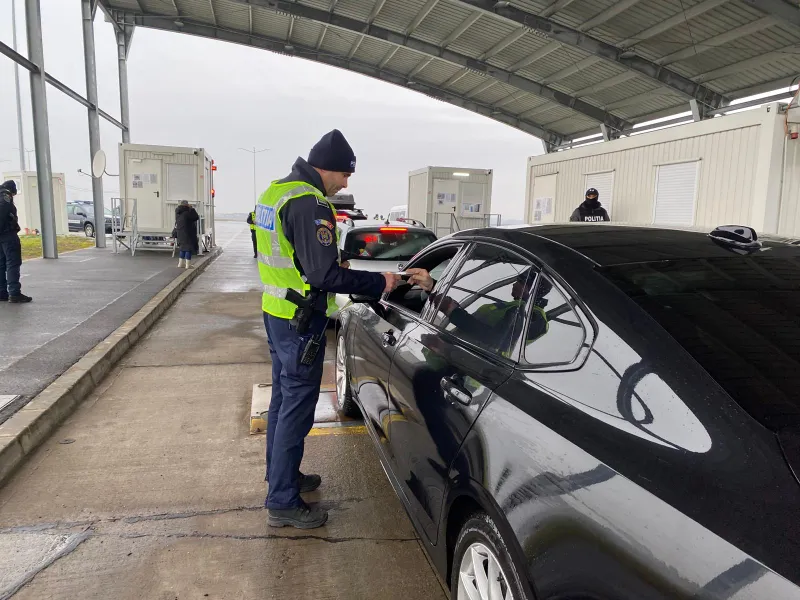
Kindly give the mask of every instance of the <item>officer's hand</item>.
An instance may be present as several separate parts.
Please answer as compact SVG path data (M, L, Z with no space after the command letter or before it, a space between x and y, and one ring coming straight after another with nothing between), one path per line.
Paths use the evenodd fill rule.
M454 310L460 307L457 301L447 296L441 299L438 310L444 314L449 317Z
M412 276L407 281L412 284L419 285L425 292L430 292L435 284L435 282L431 277L427 270L420 268L411 268L404 271Z
M386 272L383 275L385 280L385 284L384 293L389 293L395 289L402 279L399 274Z
M340 267L345 269L349 269L350 268L350 264L349 261L344 261L340 263Z

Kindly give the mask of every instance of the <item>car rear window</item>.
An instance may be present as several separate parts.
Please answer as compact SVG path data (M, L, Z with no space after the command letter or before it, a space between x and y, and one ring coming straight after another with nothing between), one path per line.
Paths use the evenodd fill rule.
M386 226L373 228L360 228L349 231L345 240L344 250L361 260L408 260L436 239L432 232L420 229L409 229L405 227Z
M751 416L774 431L800 423L800 251L796 257L758 255L721 258L670 260L606 267L600 270L673 336L683 347Z

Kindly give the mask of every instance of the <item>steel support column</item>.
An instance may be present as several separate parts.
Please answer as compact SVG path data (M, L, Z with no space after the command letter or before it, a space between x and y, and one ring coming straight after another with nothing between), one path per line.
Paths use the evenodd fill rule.
M122 133L122 139L123 143L130 143L130 117L127 68L127 58L133 33L134 26L120 23L116 33L117 37L120 104L120 115L123 126Z
M14 65L15 87L18 134L18 143L20 170L22 172L26 170L24 136L19 73L19 66L16 62ZM14 50L18 51L17 39L16 4L16 0L12 0L12 41Z
M55 227L55 217L47 105L40 0L25 0L27 38L28 42L28 59L37 66L39 70L30 72L31 98L36 159L43 253L44 258L58 258L57 242Z
M87 99L92 106L87 108L90 152L90 164L97 152L101 149L98 107L97 81L93 21L93 8L94 0L82 0L83 33L85 70ZM103 182L102 177L92 177L92 185L95 222L95 247L100 248L106 248L104 211Z

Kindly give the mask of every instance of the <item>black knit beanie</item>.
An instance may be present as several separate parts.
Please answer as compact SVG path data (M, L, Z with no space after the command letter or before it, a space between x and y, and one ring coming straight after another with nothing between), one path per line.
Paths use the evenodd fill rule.
M322 137L314 146L311 150L308 157L308 163L313 167L327 171L347 173L354 173L356 165L356 157L351 147L343 135L339 130L335 129Z
M9 193L13 194L17 194L17 187L15 181L11 180L8 180L3 183L0 187L2 187L6 189Z

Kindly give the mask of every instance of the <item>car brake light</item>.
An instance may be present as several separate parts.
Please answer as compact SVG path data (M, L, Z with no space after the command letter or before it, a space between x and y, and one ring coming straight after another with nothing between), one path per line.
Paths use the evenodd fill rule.
M382 227L378 230L382 233L392 233L407 232L409 228L403 227Z
M336 217L336 221L338 222L342 222L348 219L347 215L337 214Z

